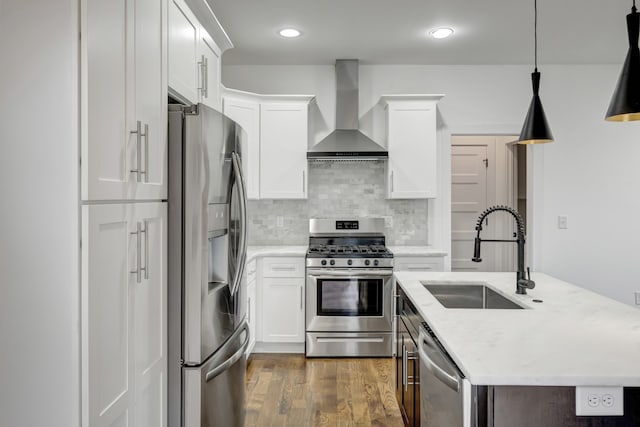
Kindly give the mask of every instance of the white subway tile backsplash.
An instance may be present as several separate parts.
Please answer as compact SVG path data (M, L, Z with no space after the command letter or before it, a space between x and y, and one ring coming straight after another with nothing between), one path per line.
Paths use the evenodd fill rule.
M249 245L304 245L308 243L308 218L330 218L377 217L389 216L393 218L391 227L386 228L387 245L405 245L418 246L427 244L427 200L389 200L385 198L385 166L383 162L309 162L308 200L268 200L248 201ZM279 227L277 223L277 216L283 216L283 226Z

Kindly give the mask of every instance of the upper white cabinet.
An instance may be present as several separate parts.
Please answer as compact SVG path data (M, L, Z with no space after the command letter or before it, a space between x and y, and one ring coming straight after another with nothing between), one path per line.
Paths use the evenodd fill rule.
M83 425L96 427L122 425L141 427L166 427L167 389L167 318L166 299L167 295L166 244L167 217L166 203L132 203L128 204L88 205L82 206L82 355Z
M249 199L307 199L307 152L309 133L308 111L310 102L315 98L311 95L262 95L225 88L223 92L224 113L238 123L243 129L241 135L247 182L247 191Z
M185 0L169 0L169 75L168 82L170 90L170 94L184 102L193 103L199 102L218 110L222 110L221 99L221 54L232 45L226 34L208 8L202 5L202 1L192 0L189 5ZM216 30L213 34L220 35L223 40L214 39L207 30L207 26Z
M165 199L167 195L167 89L166 2L157 0L115 1L82 0L81 43L81 195L83 200Z
M223 110L224 114L239 124L242 128L240 135L242 153L243 167L246 179L247 195L249 199L260 199L260 103L257 97L252 94L228 89L223 89Z
M169 0L169 32L168 36L169 70L168 83L174 96L178 95L191 103L197 103L199 98L200 76L201 68L198 64L200 53L200 25L195 16L183 0Z
M387 180L387 198L396 199L412 199L435 198L437 194L437 133L436 104L444 95L386 95L381 98L386 110L387 145L389 157L386 168Z
M262 102L260 108L261 119L260 134L260 197L267 199L307 199L307 173L308 163L306 157L309 137L308 118L309 98L300 101L276 102Z
M199 101L206 105L218 110L222 110L221 97L221 53L220 49L214 41L205 30L201 28L200 47L201 54L199 63L200 71L200 80Z

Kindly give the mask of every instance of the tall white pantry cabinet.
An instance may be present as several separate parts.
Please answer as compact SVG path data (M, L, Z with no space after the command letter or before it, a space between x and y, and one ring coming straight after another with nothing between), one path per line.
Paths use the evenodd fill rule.
M82 425L86 427L119 426L166 427L167 389L167 266L167 21L167 0L82 0L81 7L81 237L81 363Z

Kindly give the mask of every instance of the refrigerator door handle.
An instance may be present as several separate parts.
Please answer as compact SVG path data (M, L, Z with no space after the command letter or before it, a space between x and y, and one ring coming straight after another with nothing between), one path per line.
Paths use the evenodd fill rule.
M238 250L238 260L236 273L232 282L231 294L235 295L240 285L245 268L247 236L246 211L246 194L244 180L239 157L236 152L232 152L232 157L233 169L237 185L240 192L239 202L240 210L240 240Z
M246 331L246 336L244 341L240 348L230 357L222 363L210 371L206 373L205 378L205 382L209 382L232 366L234 364L243 356L249 343L250 339L250 333L248 324L244 322L242 327L238 329L238 333L241 333L242 331ZM229 343L233 341L234 335L229 339Z

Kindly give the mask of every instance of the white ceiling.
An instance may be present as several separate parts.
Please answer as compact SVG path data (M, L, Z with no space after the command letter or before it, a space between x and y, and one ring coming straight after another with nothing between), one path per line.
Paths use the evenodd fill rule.
M236 47L226 52L224 58L225 64L333 64L336 58L358 58L364 64L533 64L533 0L207 0ZM625 16L631 9L631 0L538 0L539 64L623 63L627 48ZM457 32L449 39L437 40L424 36L428 30L438 26L450 26ZM300 29L304 34L296 39L285 39L276 34L278 30L290 26Z

